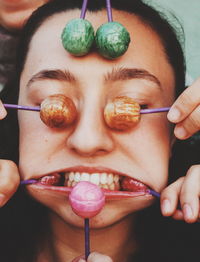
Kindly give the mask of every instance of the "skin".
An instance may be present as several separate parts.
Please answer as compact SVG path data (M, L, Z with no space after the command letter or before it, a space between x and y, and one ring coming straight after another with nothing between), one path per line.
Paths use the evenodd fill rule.
M60 15L56 15L43 24L33 37L30 49L21 79L19 104L37 105L48 95L60 92L65 94L73 99L80 114L77 123L64 130L51 130L43 124L36 113L26 112L19 112L20 138L20 173L22 180L36 177L75 165L83 165L92 166L101 165L121 171L129 176L140 180L160 192L166 185L169 159L172 140L169 124L164 114L143 117L139 125L130 132L120 133L110 129L106 126L102 117L102 111L107 101L113 98L116 94L133 96L138 102L148 104L152 107L163 107L172 104L174 99L174 79L173 72L164 55L162 46L157 35L133 16L122 12L115 12L116 20L125 25L134 40L126 54L118 60L114 61L105 60L96 53L92 53L82 58L75 58L71 56L63 49L59 40L59 36L66 20L77 16L76 11ZM153 200L149 195L141 198L108 202L103 211L91 221L92 231L91 236L94 250L102 246L102 252L108 254L116 261L123 261L123 257L116 250L125 250L124 254L129 253L129 249L124 249L124 244L130 243L131 247L135 246L134 239L130 240L130 235L124 229L126 225L130 226L134 216L134 212L151 204ZM54 245L61 261L74 257L81 253L81 243L77 243L77 237L83 235L82 229L78 229L82 224L82 220L72 213L65 198L49 192L42 193L31 186L28 189L31 195L39 201L46 205L53 211L50 215L55 240ZM180 198L185 220L190 223L196 220L199 212L199 176L197 172L199 165L190 169L186 177L179 180L164 190L161 197L163 215L172 215L179 219L182 214L177 215L176 207L178 198ZM156 84L151 81L142 79L136 79L125 81L104 83L103 75L112 70L113 66L142 68L150 72L159 80L164 91L160 90ZM35 73L42 69L53 68L70 69L78 79L77 84L70 84L65 82L44 80L36 82L27 88L26 84ZM110 249L106 249L103 237L106 231L110 241L116 240L115 232L122 236L121 240L115 243ZM88 14L88 18L96 29L103 21L106 13L99 13L98 25L97 23L96 14ZM188 216L188 207L184 209L184 204L192 206L193 212L192 216ZM8 190L7 196L12 194L18 186L18 180L12 190ZM47 45L53 34L55 39L51 46ZM67 257L66 250L66 244L71 252L71 257ZM71 223L76 227L76 233L71 232ZM12 163L2 161L2 165L8 166ZM2 119L5 115L5 111L1 110ZM196 185L195 190L191 190L194 183ZM6 192L5 185L0 187ZM38 45L38 40L45 45ZM165 200L170 201L168 207ZM121 158L121 164L116 161ZM15 176L10 174L10 180ZM50 34L46 29L51 28ZM177 99L176 105L181 104ZM76 253L73 248L76 244ZM152 157L146 152L151 152ZM17 169L13 174L17 175ZM68 235L68 241L64 236ZM17 168L12 165L11 169ZM96 240L92 239L95 234ZM144 40L148 38L148 43ZM156 52L157 56L152 55ZM97 226L100 230L96 230Z
M35 9L44 4L48 2L48 0L36 0L32 1L28 0L0 0L0 23L1 25L9 30L13 31L20 30L27 19L32 13Z
M130 132L117 132L107 127L102 116L103 109L108 102L117 95L128 95L134 98L137 102L150 105L152 107L163 107L173 103L174 91L174 77L171 67L167 62L159 39L155 33L147 28L136 19L129 15L129 24L124 13L116 12L116 19L126 26L134 39L136 43L131 45L127 53L118 60L114 61L109 61L100 57L96 52L81 58L75 58L64 50L59 37L67 20L78 16L78 11L67 14L56 15L43 24L34 36L31 42L30 50L21 76L20 87L19 104L25 104L34 105L38 104L50 94L62 93L73 99L79 113L79 120L68 128L57 131L47 127L41 121L37 113L19 112L20 140L20 158L19 165L22 179L38 178L45 174L79 165L93 167L102 166L119 171L143 182L157 191L161 191L166 185L168 174L168 164L171 143L170 136L170 126L164 114L144 116L136 128ZM141 199L125 199L119 208L118 202L110 202L94 220L95 227L108 226L118 221L127 215L152 203L152 197L148 196ZM130 68L145 69L155 76L160 81L161 87L152 81L145 79L136 79L104 82L104 76L115 68ZM46 80L33 82L27 89L27 84L34 74L41 70L54 68L69 70L78 80L74 83L69 83L62 81L54 81ZM52 204L54 196L49 196L48 201L44 196L44 200L30 187L31 194L50 207L57 213L62 215L65 220L77 226L82 224L82 220L72 213L64 198L57 205ZM102 13L97 24L95 14L90 14L90 20L95 28L101 25L106 14ZM146 41L141 39L152 39L152 45L146 50ZM52 37L52 32L55 39L51 46L47 48L48 43ZM152 155L157 156L152 159L143 152L152 152ZM156 61L153 55L156 51L160 53ZM51 27L51 32L46 30ZM42 38L42 44L38 45ZM133 141L131 147L129 141ZM121 159L120 164L117 160ZM66 209L62 210L65 205ZM34 156L30 152L34 152Z

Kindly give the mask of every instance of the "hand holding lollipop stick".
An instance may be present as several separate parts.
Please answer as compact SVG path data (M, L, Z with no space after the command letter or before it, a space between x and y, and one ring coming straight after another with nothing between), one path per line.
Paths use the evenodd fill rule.
M82 181L84 182L79 182L72 190L70 195L69 196L70 206L71 204L72 209L75 213L76 214L81 217L84 218L85 224L84 228L85 230L85 259L87 260L88 257L90 253L90 248L89 227L89 218L91 218L97 215L102 209L105 203L105 197L103 191L96 185L89 182L86 182Z

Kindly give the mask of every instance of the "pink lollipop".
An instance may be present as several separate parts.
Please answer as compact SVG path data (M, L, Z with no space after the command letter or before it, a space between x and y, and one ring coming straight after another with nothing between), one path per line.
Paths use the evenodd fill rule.
M89 218L91 218L95 216L100 212L103 207L105 203L105 198L104 194L100 188L94 184L87 182L82 181L77 184L72 190L70 195L69 196L69 200L73 211L79 216L83 218L84 218L85 224L85 257L87 261L87 259L90 253L90 248L89 227Z
M100 188L96 185L89 182L82 181L77 184L73 189L70 195L69 196L70 203L73 210L77 215L83 218L90 218L95 216L100 212L103 207L105 203L105 198L104 194Z

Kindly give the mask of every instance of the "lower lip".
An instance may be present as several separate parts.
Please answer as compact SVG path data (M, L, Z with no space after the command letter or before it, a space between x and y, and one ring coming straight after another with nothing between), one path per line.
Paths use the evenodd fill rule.
M113 191L106 189L102 189L103 193L104 192L106 199L111 200L115 200L128 198L132 198L142 196L151 196L148 191L128 192L130 191ZM37 190L41 190L43 191L45 190L59 193L68 197L71 192L73 188L69 187L53 186L49 186L39 183L35 183L27 186Z

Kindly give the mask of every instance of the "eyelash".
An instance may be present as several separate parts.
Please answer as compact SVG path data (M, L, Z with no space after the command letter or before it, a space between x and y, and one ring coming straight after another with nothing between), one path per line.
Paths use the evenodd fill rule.
M140 104L140 108L143 109L147 109L148 107L148 105L146 104Z

